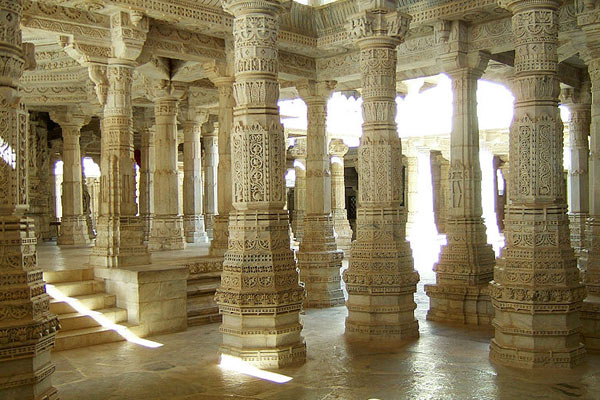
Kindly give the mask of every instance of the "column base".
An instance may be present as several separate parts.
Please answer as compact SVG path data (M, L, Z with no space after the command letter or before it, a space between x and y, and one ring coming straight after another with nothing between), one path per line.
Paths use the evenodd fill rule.
M490 345L490 359L495 363L509 367L528 369L550 369L563 368L567 369L575 367L583 363L585 355L585 350L583 344L567 350L560 350L560 349L541 351L514 347L502 346L497 343L493 338Z
M581 261L582 252L585 250L586 244L585 234L586 226L586 221L589 214L577 213L569 213L569 220L571 244L574 250L576 256L578 260L579 267L582 268Z
M223 257L228 247L229 232L228 228L229 222L229 215L216 215L214 219L213 234L213 238L210 245L209 254L214 257Z
M489 284L484 284L477 286L458 286L435 284L430 285L425 285L425 291L430 300L430 305L427 315L427 320L439 322L449 322L476 325L486 325L491 324L494 315L494 311L489 294Z
M142 221L137 217L112 217L100 216L98 223L98 231L95 245L92 249L89 260L91 266L105 268L119 268L127 266L150 264L151 258L147 248L143 243L143 230Z
M151 231L152 221L153 215L149 214L145 214L140 216L140 218L143 228L143 240L146 244L149 240Z
M206 213L207 214L204 214L205 230L208 238L211 242L214 238L214 229L215 215Z
M209 241L208 237L205 230L204 219L203 215L184 215L183 219L183 223L185 239L186 243L208 243Z
M294 238L297 242L301 242L302 240L304 229L304 222L305 210L292 210L292 221L291 226L293 234L294 234Z
M346 338L352 341L371 342L404 342L413 339L419 338L419 326L417 320L407 324L403 324L365 323L360 323L356 321L351 321L346 317L345 328L346 326L345 334Z
M596 352L600 351L600 296L596 295L588 295L588 297L584 300L581 315L583 340L586 350L590 350Z
M600 296L600 218L595 216L587 219L585 228L586 244L585 248L581 252L580 263L585 274L584 282L590 294Z
M302 365L306 359L306 346L304 342L296 345L279 347L275 349L271 348L261 349L241 349L234 347L223 345L219 347L220 356L225 355L237 358L259 368L270 369L277 369L297 365Z
M181 216L166 216L154 215L152 222L152 226L150 236L148 243L148 250L154 251L181 250L185 248L185 243L183 225L183 220Z
M61 220L60 233L57 240L57 244L60 246L88 246L91 242L88 233L88 228L85 216L64 216Z
M297 255L298 265L300 272L300 281L304 283L307 295L303 303L305 308L325 308L344 304L345 300L341 285L340 270L342 266L343 252L337 251L333 233L333 223L330 215L307 215L304 220L304 236Z

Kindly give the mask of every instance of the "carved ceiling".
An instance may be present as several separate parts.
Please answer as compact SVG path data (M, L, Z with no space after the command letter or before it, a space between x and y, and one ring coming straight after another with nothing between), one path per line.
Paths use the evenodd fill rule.
M205 107L214 108L217 103L217 90L207 78L205 64L214 61L225 63L231 50L233 17L223 11L220 0L24 0L24 16L22 22L24 41L34 43L37 67L23 75L23 97L31 110L48 111L57 106L74 105L83 106L93 113L100 110L88 67L92 63L105 64L111 55L111 16L120 11L150 18L147 35L137 62L134 84L134 106L152 108L147 91L150 81L158 79L179 81L196 88ZM462 51L491 53L492 61L484 78L502 81L510 77L514 50L509 12L499 7L496 0L399 0L401 10L412 16L411 27L405 42L398 47L398 79L402 80L439 74L441 70L437 57L447 50L452 39L452 21L460 21L465 28L467 40L461 41ZM294 82L302 78L338 81L337 90L360 90L359 54L350 41L347 22L358 10L358 0L341 0L317 7L293 3L289 12L281 16L280 43L280 80L282 84L282 98L295 97ZM582 35L576 24L576 13L581 1L566 0L560 11L560 45L558 49L563 83L574 86L579 84L586 69L578 57Z

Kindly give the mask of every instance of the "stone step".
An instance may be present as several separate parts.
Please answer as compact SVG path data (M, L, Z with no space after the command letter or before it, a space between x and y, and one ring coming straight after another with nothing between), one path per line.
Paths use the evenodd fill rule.
M87 328L103 326L94 317L86 314L74 312L76 313L60 314L58 316L61 326L61 331L63 332ZM109 308L97 310L96 312L101 314L101 320L107 321L111 323L120 323L127 320L127 312L125 309L113 307L115 308Z
M99 293L104 292L105 287L104 282L99 280L90 279L88 280L76 281L59 283L53 284L57 290L58 290L65 296L71 297Z
M217 305L211 306L193 310L190 311L188 307L188 326L194 326L207 324L219 322L222 320L222 316L219 314L219 310Z
M220 278L216 279L204 280L188 280L187 288L187 292L188 298L191 297L204 296L202 295L214 294L220 285Z
M101 327L95 327L72 330L64 331L60 330L56 337L54 351L60 351L114 342L125 340L118 332L110 328L99 326Z
M97 310L115 307L116 303L116 296L102 292L93 294L78 296L76 298L79 302L83 306L90 310ZM78 311L65 301L60 301L55 299L51 299L50 306L50 311L57 315L77 312Z
M90 280L94 279L94 273L93 268L86 268L84 269L76 269L56 271L43 271L43 277L45 282L51 284L63 283L68 282L78 282L83 281Z

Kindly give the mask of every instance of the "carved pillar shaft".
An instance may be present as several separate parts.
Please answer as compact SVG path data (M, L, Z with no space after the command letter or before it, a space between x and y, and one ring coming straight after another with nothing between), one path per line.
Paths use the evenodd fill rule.
M414 316L415 303L413 297L419 277L413 266L413 261L410 247L405 237L406 223L406 213L402 205L403 189L400 176L402 168L402 151L395 121L397 106L395 101L396 93L396 47L403 41L411 18L396 11L379 9L365 11L350 22L360 50L360 66L363 101L363 133L358 153L359 184L356 239L352 244L349 266L344 275L349 297L347 303L346 336L364 340L401 340L418 337L418 324Z
M481 170L479 160L479 137L476 94L477 90L477 82L484 70L467 67L448 71L453 83L453 129L451 135L451 150L448 182L450 191L445 224L447 244L441 248L440 261L433 267L436 274L436 284L424 286L431 303L426 317L431 320L478 324L491 322L493 312L488 293L488 283L492 279L495 256L492 246L487 243L486 230L482 217L481 192ZM466 293L461 299L456 298L457 285ZM452 62L456 63L456 55L451 55Z
M214 217L217 213L217 205L218 153L218 137L213 135L203 136L203 141L205 154L204 165L205 190L204 197L204 208L207 232L209 238L213 239Z
M332 139L330 145L330 155L332 156L330 160L331 172L332 213L335 232L337 236L336 239L337 248L344 251L345 255L349 257L352 238L352 231L347 217L345 189L344 164L344 155L348 152L348 147L339 139Z
M202 213L202 174L201 143L200 139L201 133L201 127L205 120L204 115L193 110L187 111L196 115L190 115L190 119L184 123L184 165L183 200L184 226L185 238L187 243L207 242L208 240L205 230L204 221L204 217Z
M231 152L231 134L233 118L233 108L235 104L233 93L233 78L227 77L220 77L213 80L219 91L218 140L218 163L217 180L218 184L217 188L218 194L217 198L218 202L218 216L215 217L213 227L213 236L209 252L213 256L223 256L227 249L229 234L228 224L229 220L229 213L233 209L232 202L232 182L231 175L232 165L231 161L232 157Z
M103 116L101 120L101 165L99 214L97 238L90 257L90 265L113 268L124 266L149 263L150 259L147 249L143 243L143 226L140 219L136 217L137 209L135 198L135 177L133 143L132 102L131 96L133 75L133 65L126 61L114 60L107 68L107 80L109 84Z
M67 245L84 246L89 244L90 240L87 223L83 208L82 187L82 168L81 159L80 136L81 129L89 119L82 115L76 115L69 112L63 113L51 113L51 118L61 125L63 140L63 163L62 206L62 215L60 233L57 242L60 245Z
M301 242L297 256L301 280L305 285L307 297L304 303L305 307L329 307L344 304L344 295L340 285L340 270L342 266L343 253L337 249L333 232L333 220L331 214L331 176L328 155L326 127L327 109L327 101L336 83L328 81L322 82L304 81L297 84L298 91L308 107L308 118L306 162L306 211Z
M305 208L306 206L306 158L296 158L294 162L295 176L294 199L294 207L292 221L292 229L296 241L301 242L302 240L304 228L304 219L306 212Z
M224 338L220 349L223 354L232 355L261 366L276 367L305 362L306 349L301 333L302 328L299 319L304 293L298 282L298 274L289 244L287 211L283 209L285 198L284 176L285 166L284 133L280 120L277 104L279 92L277 39L279 26L278 15L283 9L279 1L234 0L226 3L226 10L234 15L235 75L234 93L236 104L232 134L232 181L234 211L230 211L229 248L225 255L221 285L215 297L223 317L221 329Z
M511 172L509 187L510 192L505 221L505 247L494 271L494 279L491 284L491 295L495 313L494 321L495 335L491 342L490 356L493 361L503 364L528 368L557 367L569 368L580 363L585 355L580 340L581 327L580 312L585 291L581 284L575 258L570 243L562 160L563 146L563 127L558 109L559 83L557 74L558 68L558 7L560 2L556 0L508 0L503 3L513 12L512 26L516 49L514 86L515 110L509 138Z
M155 152L155 167L153 179L154 187L154 214L152 218L152 225L148 246L150 250L175 250L185 248L185 243L182 217L179 213L179 191L177 157L177 119L178 102L177 97L157 97L155 101L156 132L155 137L155 148L160 150Z
M571 242L581 267L586 269L579 258L585 247L585 223L589 215L589 181L588 166L589 146L588 137L590 132L591 114L589 85L578 90L570 89L564 89L561 94L563 101L568 107L570 112L569 129L569 145L571 164L569 172L569 198L570 212L569 216L570 222Z
M36 238L33 220L23 215L28 209L27 155L28 147L28 115L18 91L18 82L24 69L24 54L21 39L22 0L0 0L0 15L2 19L0 34L0 56L3 66L0 71L0 163L0 259L0 338L0 398L11 399L45 399L54 400L59 397L50 380L55 368L50 357L59 325L57 317L49 312L50 299L46 293L41 271L37 269Z

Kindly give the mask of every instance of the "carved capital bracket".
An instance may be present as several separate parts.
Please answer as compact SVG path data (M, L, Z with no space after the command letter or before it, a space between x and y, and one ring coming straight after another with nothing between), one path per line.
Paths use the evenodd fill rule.
M297 137L294 145L288 149L288 153L291 158L298 159L305 159L307 155L307 142L305 137Z
M453 75L462 71L466 70L480 78L485 71L489 62L491 56L489 53L481 51L471 52L472 53L460 52L447 53L438 58L438 63L442 71L452 76Z
M141 53L149 30L149 18L136 11L132 11L131 14L123 11L120 11L111 16L111 30L112 52L112 57L120 60L135 61Z
M148 95L150 96L152 101L155 101L164 99L175 100L179 101L183 98L187 91L187 85L181 82L166 80L154 80L149 90Z
M292 4L292 0L222 0L223 9L235 16L242 15L252 12L262 12L276 15L290 10Z
M395 2L385 1L369 1L364 3L368 3L375 8L362 8L368 6L365 4L359 4L360 13L354 15L351 20L347 23L346 27L349 33L349 38L361 47L385 43L393 45L398 45L403 42L407 34L412 16L394 10L390 4Z
M560 98L561 103L569 107L578 106L584 106L589 108L592 101L591 88L591 82L588 80L584 80L579 88L571 88L569 87L561 89Z
M300 96L307 104L317 102L321 102L326 103L328 99L331 95L337 83L337 82L332 80L322 81L317 81L306 79L296 82L296 87Z
M63 130L63 135L68 132L68 133L75 132L79 133L82 127L89 123L92 117L84 114L82 110L78 107L69 107L60 110L50 111L50 118L55 122L60 125Z

